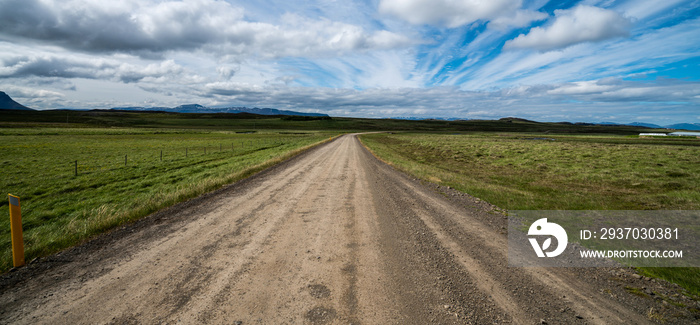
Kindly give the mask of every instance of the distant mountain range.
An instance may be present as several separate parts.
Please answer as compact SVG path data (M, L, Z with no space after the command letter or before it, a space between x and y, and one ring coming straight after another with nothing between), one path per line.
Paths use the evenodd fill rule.
M688 123L678 123L680 124L675 124L667 126L666 127L666 128L684 130L691 130L700 131L700 123L696 123L692 124Z
M115 107L110 110L135 111L160 111L178 113L246 113L262 115L286 115L299 116L322 117L328 117L328 114L314 113L308 113L285 110L281 110L270 108L256 108L236 107L214 108L207 107L197 104L188 104L171 108L167 107ZM700 131L700 123L681 123L663 126L655 124L634 122L634 123L625 124L610 122L600 122L596 123L575 123L581 124L622 125L651 128L656 129L671 129ZM14 101L9 95L4 92L0 91L0 109L23 110L34 110ZM389 119L422 120L443 120L447 121L468 120L459 118L440 118L418 117L393 117ZM501 119L524 120L510 117Z
M609 122L604 122L602 123L598 123L596 124L615 125L623 125L643 127L658 129L668 129L691 130L700 130L700 123L679 123L670 125L662 126L656 124L633 122L635 123L624 124Z
M214 108L207 107L197 104L188 104L186 105L182 105L170 108L166 107L119 107L111 108L111 110L134 111L158 111L182 113L248 113L262 115L285 115L302 116L323 117L327 117L327 114L315 113L308 113L285 110L281 110L270 108L258 108L236 107Z
M9 96L4 92L0 91L0 109L4 109L25 110L33 110L16 102Z
M385 119L404 120L409 120L413 121L424 120L432 120L451 121L465 121L470 119L464 118L453 118L433 117L389 117Z

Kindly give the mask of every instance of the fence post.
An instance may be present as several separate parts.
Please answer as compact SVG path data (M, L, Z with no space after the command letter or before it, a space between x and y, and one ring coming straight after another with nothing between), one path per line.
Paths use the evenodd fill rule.
M75 176L78 176L78 160L76 160L75 163Z
M186 157L188 157L188 148L186 148Z
M125 155L125 166L127 166L127 155Z
M23 238L21 216L20 198L11 194L8 195L10 204L11 234L12 251L13 261L13 266L17 267L25 265L24 256Z
M163 152L161 149L160 154L160 160L162 163L163 157Z

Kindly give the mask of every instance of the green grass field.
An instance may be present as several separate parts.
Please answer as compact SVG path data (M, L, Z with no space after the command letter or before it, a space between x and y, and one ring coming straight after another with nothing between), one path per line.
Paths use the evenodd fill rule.
M444 134L402 133L398 134L370 134L361 136L362 140L377 156L404 171L425 180L449 186L480 198L507 210L700 210L700 138L640 138L633 136L595 135L564 135L521 133L490 133ZM700 271L696 268L639 268L643 274L664 278L684 286L693 294L700 296Z
M519 132L528 132L580 134L600 134L604 133L633 135L642 132L651 132L651 129L628 126L620 126L564 123L545 123L512 118L506 118L498 120L471 120L463 121L374 119L360 118L332 117L268 116L251 114L199 113L132 112L102 110L98 111L70 111L62 110L30 111L0 110L0 128L25 127L131 127L197 129L208 129L215 130L224 129L275 130L279 129L294 130L334 130L346 132L357 131L417 131L421 132L442 131Z
M26 260L47 255L76 244L90 237L163 208L210 191L248 176L288 157L302 149L327 139L338 132L263 131L252 133L237 133L233 131L114 128L45 128L0 128L0 165L2 172L0 187L5 194L9 193L19 196L21 200ZM0 203L0 273L11 268L11 252L8 199L4 198ZM77 160L78 176L74 175Z
M0 191L21 196L27 260L57 252L105 231L181 201L200 195L250 175L290 156L304 148L343 132L380 130L425 132L440 131L460 134L384 134L366 135L361 138L378 155L401 169L430 181L451 186L508 209L699 209L700 141L693 139L639 139L631 135L653 130L635 127L562 123L544 123L515 119L458 121L288 117L245 114L178 114L157 112L79 111L22 111L0 110ZM660 276L700 292L700 279L695 269L687 270L655 268L641 270L647 274ZM0 203L0 263L0 273L11 268L8 200ZM77 160L78 176L74 173Z

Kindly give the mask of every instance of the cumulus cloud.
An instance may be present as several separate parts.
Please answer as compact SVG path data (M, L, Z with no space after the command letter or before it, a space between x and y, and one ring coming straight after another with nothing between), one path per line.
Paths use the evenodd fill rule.
M632 24L631 20L614 11L590 6L580 5L572 9L566 10L555 10L555 20L550 26L532 28L528 34L522 34L512 40L506 41L505 48L529 48L544 51L559 49L580 43L601 41L613 38L628 36Z
M221 96L228 96L237 99L244 99L247 101L251 101L251 95L258 99L260 95L270 92L274 92L274 88L270 88L264 89L262 86L254 85L248 83L234 82L228 81L226 82L216 82L205 84L204 87L203 95L208 96L218 95ZM236 96L241 96L240 98Z
M9 78L43 77L48 78L67 78L104 79L129 83L138 82L143 80L156 81L160 78L178 76L185 70L172 60L144 65L137 65L104 59L80 59L72 57L65 57L44 55L42 56L17 56L0 59L0 79Z
M239 67L225 66L218 66L216 70L219 75L221 78L226 80L230 79L239 71Z
M451 28L456 27L474 22L478 20L488 20L503 16L508 16L515 13L521 6L521 0L492 0L488 1L470 0L459 1L451 0L380 0L379 9L380 13L390 14L409 22L413 24L424 24L443 25Z
M221 54L252 55L273 58L298 55L335 55L349 51L396 48L416 43L411 39L385 30L369 31L354 25L324 20L311 20L288 15L281 25L246 21L243 10L223 1L203 0L168 1L161 2L132 0L119 2L88 0L59 1L55 0L5 0L0 3L0 37L35 40L75 50L98 53L129 53L147 57L157 57L169 51L191 51L203 49Z
M64 97L64 95L58 92L48 90L32 88L28 87L14 86L9 85L2 88L6 93L10 94L11 97L21 99L32 99L39 98L43 99L56 100L60 99Z
M477 91L461 90L455 87L411 88L373 88L362 90L343 88L321 88L289 87L282 85L257 86L245 83L227 82L214 82L195 90L198 96L209 98L217 103L253 103L257 105L298 110L314 110L337 115L352 116L408 116L488 118L514 115L523 116L542 116L540 110L552 112L567 110L584 120L583 116L599 106L601 112L611 112L612 105L618 109L623 106L638 107L640 103L655 103L654 107L659 108L668 102L675 102L678 109L700 105L700 83L678 80L663 80L655 84L623 80L618 78L604 78L604 79L544 85L522 86L492 90ZM576 120L571 114L568 120Z
M519 28L528 26L532 21L538 21L546 19L549 16L545 13L529 10L518 10L510 15L506 15L497 17L493 19L489 22L488 27L493 29L500 30L504 30L510 27L514 27Z
M48 56L34 57L22 56L3 59L0 69L0 78L7 78L37 77L66 78L84 78L93 79L97 78L101 70L106 67L106 63L102 60L95 60L91 62L80 61Z
M657 115L695 116L700 102L700 83L694 81L683 63L697 52L697 46L688 40L697 38L700 20L686 15L655 15L653 27L629 10L635 3L609 4L619 12L587 6L555 11L549 22L513 39L507 29L527 27L531 22L549 18L547 14L523 8L521 0L382 0L362 3L346 2L341 6L283 1L241 2L245 10L226 1L204 0L0 0L0 90L12 90L26 97L23 101L36 108L77 107L103 108L134 105L172 106L195 102L205 105L241 105L324 112L336 115L364 117L404 116L494 118L513 115L542 120L597 120L583 115L597 110L603 113L626 111L633 117L637 108L658 109ZM570 46L584 42L595 42L628 35L632 22L627 15L641 20L633 38L599 46ZM625 75L654 68L659 70L643 82L604 77ZM673 68L673 76L687 76L689 80L648 80ZM474 23L487 24L488 29L449 29ZM527 48L541 51L503 51L501 46L507 39L506 48ZM433 43L427 44L414 35L433 35ZM528 1L529 8L535 10L542 1ZM659 13L669 7L648 5ZM383 16L377 21L377 7Z
M112 76L125 83L130 83L137 82L148 79L151 82L160 81L157 79L166 79L161 81L170 81L171 77L180 75L184 72L184 68L176 63L172 60L166 60L161 62L150 64L143 66L123 63L109 69L105 73Z
M577 82L567 83L559 86L546 92L547 94L558 95L578 95L597 94L602 93L613 90L619 87L613 84L608 84L598 81L581 81Z
M650 103L670 102L685 103L695 105L699 104L696 97L700 92L700 83L696 82L691 82L673 79L665 79L657 80L654 84L625 80L618 78L605 78L597 80L573 82L557 84L549 86L549 89L543 90L544 94L553 96L550 98L572 98L578 101L595 102L606 102L610 103L621 102L628 102L632 103L637 102Z
M349 88L292 87L279 83L262 85L230 81L195 84L168 84L157 87L138 85L143 90L173 97L167 102L157 101L154 106L172 106L192 102L208 105L220 105L268 107L301 111L326 113L336 116L377 117L403 117L408 116L427 117L496 118L508 116L516 116L544 121L609 121L632 122L643 113L676 122L688 115L696 114L700 99L700 83L696 81L665 79L652 83L614 78L602 79L543 85L521 86L492 90L473 91L461 90L456 87L411 88L373 88L361 90ZM4 84L0 81L0 89L4 89L13 96L26 97L22 102L36 108L65 106L72 99L60 93ZM95 108L107 108L117 106L142 105L127 99L105 101L103 106L89 106ZM607 118L615 114L615 119Z
M12 98L23 105L34 109L43 108L57 102L65 102L66 98L62 93L50 90L42 89L34 87L29 87L13 85L4 85L0 82L0 90L4 91Z

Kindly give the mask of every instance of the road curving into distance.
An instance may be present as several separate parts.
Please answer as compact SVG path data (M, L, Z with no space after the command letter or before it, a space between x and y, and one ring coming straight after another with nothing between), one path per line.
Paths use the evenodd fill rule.
M650 323L655 301L627 293L624 287L639 281L626 269L552 269L507 267L506 218L492 206L458 192L414 180L373 157L354 135L346 135L246 180L156 214L54 256L43 259L0 279L0 323L25 324L163 323L204 324L450 324L455 323L578 324Z

